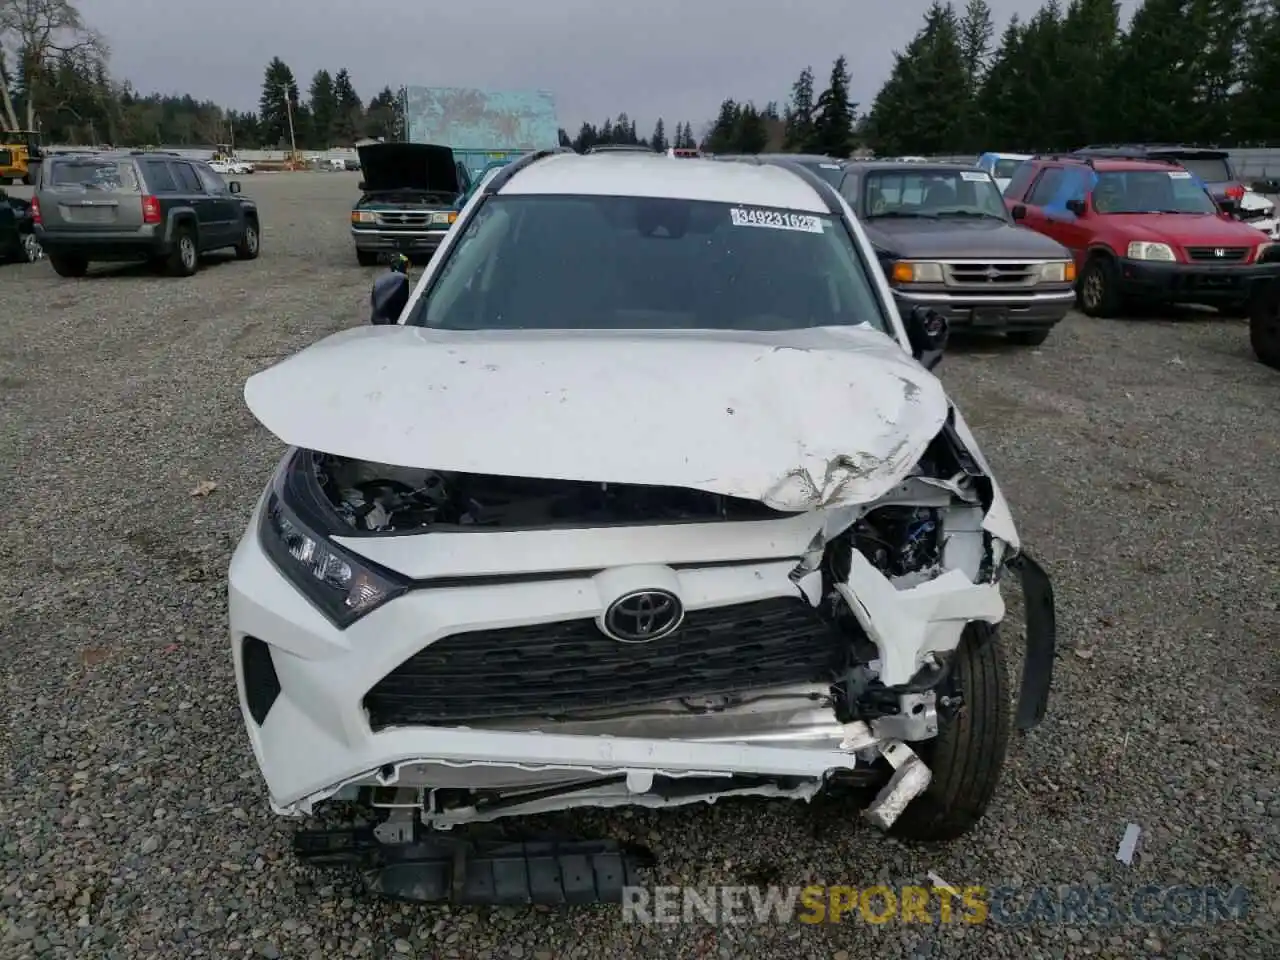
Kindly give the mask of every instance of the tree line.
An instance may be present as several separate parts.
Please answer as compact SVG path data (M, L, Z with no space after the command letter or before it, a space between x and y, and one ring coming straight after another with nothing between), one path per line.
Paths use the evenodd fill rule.
M559 135L561 145L581 150L604 144L646 145L655 150L696 146L714 153L799 152L846 156L863 146L880 155L974 153L989 149L1021 151L1067 149L1094 141L1180 141L1239 146L1280 143L1280 111L1274 108L1280 84L1280 0L1142 0L1129 24L1122 26L1118 0L1048 0L1033 17L1012 17L999 35L987 0L966 0L963 7L935 0L909 44L896 54L889 75L865 114L851 98L846 58L836 59L820 90L811 67L803 68L783 106L725 98L717 115L696 135L689 121L668 132L662 119L642 138L627 113ZM0 128L40 130L46 143L139 145L235 143L238 147L319 149L349 145L364 137L398 138L406 133L400 94L387 86L363 103L347 69L318 70L304 90L281 57L266 64L257 111L235 111L182 94L144 94L110 74L108 44L84 21L72 0L0 0Z

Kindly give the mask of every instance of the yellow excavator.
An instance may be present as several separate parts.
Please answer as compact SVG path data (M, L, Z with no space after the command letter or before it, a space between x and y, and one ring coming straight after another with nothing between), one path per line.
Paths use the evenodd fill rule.
M34 182L38 166L43 156L40 138L38 131L12 130L2 130L0 134L0 185L7 183L23 183L30 184Z

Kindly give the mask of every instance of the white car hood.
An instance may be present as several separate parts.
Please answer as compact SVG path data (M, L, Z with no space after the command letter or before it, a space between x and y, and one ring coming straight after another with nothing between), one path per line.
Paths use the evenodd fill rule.
M797 511L871 501L886 493L911 470L946 420L949 402L940 383L888 336L868 328L822 328L776 333L685 331L447 331L393 325L364 327L338 333L247 380L245 401L260 423L287 444L367 461L446 471L684 487L760 501L778 510Z

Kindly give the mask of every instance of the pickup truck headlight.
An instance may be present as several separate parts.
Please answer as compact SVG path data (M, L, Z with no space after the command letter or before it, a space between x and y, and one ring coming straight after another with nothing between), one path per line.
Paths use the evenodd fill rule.
M351 214L351 224L370 224L376 222L376 216L373 212L365 210L353 210Z
M1127 257L1133 260L1176 262L1176 258L1172 249L1168 244L1156 242L1142 241L1135 241L1128 244Z
M284 576L338 629L344 629L390 600L406 592L409 585L403 578L341 548L327 536L325 496L314 473L313 453L299 449L287 460L274 480L263 507L259 529L259 538L264 551Z
M890 278L894 283L944 283L944 278L942 264L934 262L912 261L897 261L892 266Z
M1070 283L1076 281L1076 267L1074 261L1054 261L1043 264L1041 268L1041 281L1055 283Z

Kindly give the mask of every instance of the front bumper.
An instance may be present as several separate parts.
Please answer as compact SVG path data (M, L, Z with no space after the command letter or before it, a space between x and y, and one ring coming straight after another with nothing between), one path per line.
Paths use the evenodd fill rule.
M951 330L982 332L1016 332L1041 330L1052 327L1064 318L1075 302L1075 291L1067 285L1061 289L1014 295L998 295L892 288L900 312L906 312L921 305L945 315Z
M376 228L358 228L352 227L351 233L357 249L363 251L414 253L431 255L437 250L447 233L447 229L431 230L399 230Z
M1256 264L1168 263L1120 259L1120 291L1123 296L1152 301L1214 305L1239 302L1248 299L1258 286L1280 278L1280 261Z
M730 709L698 710L678 701L566 723L518 719L457 726L372 724L365 696L403 663L443 639L527 624L552 624L600 616L603 607L596 575L565 576L536 581L477 580L476 585L411 590L340 632L285 579L259 546L256 515L232 560L229 575L230 632L239 695L248 734L277 813L299 816L345 788L359 786L517 790L585 781L581 804L607 807L627 803L660 806L673 802L651 792L655 779L718 779L712 794L814 795L829 772L868 767L887 740L862 723L840 724L826 699L829 682L782 690L763 677L761 687ZM999 622L1005 612L998 585L974 583L958 570L909 589L898 589L856 553L848 584L858 619L883 651L885 676L910 677L922 652L953 650L968 622ZM690 612L797 596L796 559L729 564L682 564L661 569L676 580ZM247 637L264 642L270 654L269 702L263 711L261 655L246 675ZM790 794L767 788L737 790L733 777L793 778ZM978 524L954 537L959 542L985 535ZM638 569L647 583L657 573L647 565ZM556 800L548 809L579 805Z

